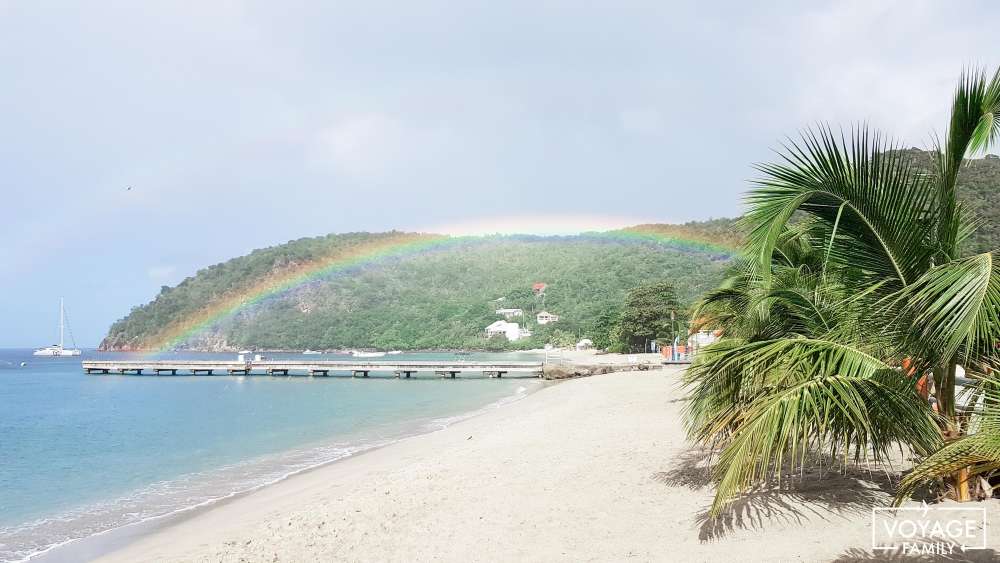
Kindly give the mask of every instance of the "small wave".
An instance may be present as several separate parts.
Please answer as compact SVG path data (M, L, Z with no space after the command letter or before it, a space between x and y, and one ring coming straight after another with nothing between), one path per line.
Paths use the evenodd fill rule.
M428 430L435 431L443 430L457 422L467 420L516 401L522 399L528 395L530 391L539 389L542 385L536 385L533 390L521 385L516 389L514 394L499 399L481 408L454 416L435 418L430 421L425 425Z
M528 387L520 385L514 393L478 409L454 416L436 418L410 427L410 433L371 438L360 443L338 442L293 450L278 454L260 457L206 471L189 473L174 479L152 483L133 493L13 526L0 527L0 563L21 563L63 546L90 537L98 536L129 526L150 522L205 507L236 496L252 492L321 466L416 435L439 430L521 399L542 385Z
M9 563L26 561L57 548L82 539L103 534L127 526L153 521L200 508L277 483L292 476L385 444L379 441L351 446L340 444L289 452L280 456L271 456L225 466L214 470L187 474L173 480L154 483L131 494L107 501L92 504L49 517L37 519L14 526L0 527L0 562Z

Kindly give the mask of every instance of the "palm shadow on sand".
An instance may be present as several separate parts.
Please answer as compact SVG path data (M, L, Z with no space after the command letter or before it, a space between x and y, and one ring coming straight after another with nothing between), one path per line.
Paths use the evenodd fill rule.
M894 553L874 552L862 549L849 549L830 563L862 563L875 562L898 563L990 563L1000 560L1000 553L992 549L970 550L964 553L957 553L953 555L906 555Z
M887 506L892 500L893 484L886 474L850 469L845 471L831 470L831 464L827 463L807 470L803 478L794 477L784 480L780 487L775 485L748 493L733 503L719 517L710 517L708 506L696 516L700 538L703 542L719 539L738 529L761 530L770 525L802 523L806 520L867 517L872 507ZM680 455L669 470L652 475L654 480L668 486L701 489L712 484L709 452L698 449L689 449Z

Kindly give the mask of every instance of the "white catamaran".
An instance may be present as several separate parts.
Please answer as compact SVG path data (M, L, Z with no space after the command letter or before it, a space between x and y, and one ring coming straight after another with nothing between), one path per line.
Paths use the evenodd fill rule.
M70 330L71 341L73 341L74 348L70 349L64 348L64 334L67 323L65 315L63 299L60 300L59 344L50 346L35 350L33 353L34 356L48 356L52 357L59 356L77 356L81 355L81 350L75 348L75 341Z

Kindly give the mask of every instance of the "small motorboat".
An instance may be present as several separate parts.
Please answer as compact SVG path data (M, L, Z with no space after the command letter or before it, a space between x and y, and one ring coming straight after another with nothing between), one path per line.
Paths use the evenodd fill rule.
M386 355L386 352L365 352L354 350L356 351L352 351L352 356L359 358L369 358L382 357Z

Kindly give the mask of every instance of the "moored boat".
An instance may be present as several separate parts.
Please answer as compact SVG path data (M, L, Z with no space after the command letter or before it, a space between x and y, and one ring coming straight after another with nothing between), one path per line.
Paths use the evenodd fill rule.
M357 358L369 358L382 357L386 355L386 352L364 352L355 350L350 354Z
M78 356L82 354L81 350L75 348L75 341L73 342L74 348L64 348L64 335L67 323L65 316L64 305L64 300L60 298L59 343L35 350L33 356L49 357ZM70 330L71 341L73 340L72 333Z

